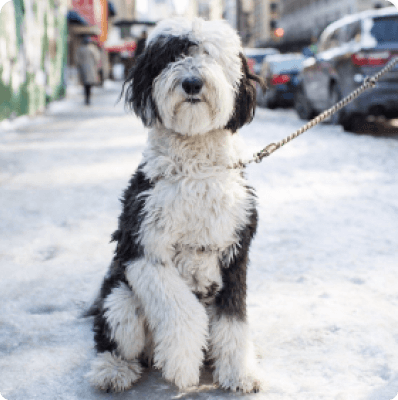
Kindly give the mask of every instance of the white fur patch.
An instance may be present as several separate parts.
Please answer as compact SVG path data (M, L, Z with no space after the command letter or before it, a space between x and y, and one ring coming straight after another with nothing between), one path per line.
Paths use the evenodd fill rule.
M145 215L140 232L140 240L144 247L146 256L171 264L176 245L199 248L204 247L216 248L221 252L238 243L237 232L246 225L253 205L253 199L247 192L245 179L241 176L239 170L227 168L237 160L237 137L224 130L211 132L205 135L190 137L179 135L166 130L153 129L150 134L148 147L144 154L145 165L143 170L147 177L154 180L160 176L162 177L151 190L146 193Z
M215 283L221 290L222 284L222 278L220 269L218 264L219 252L205 249L204 250L200 249L183 246L176 247L176 255L173 261L182 278L187 284L191 290L195 293L201 294L206 296L209 288Z
M141 367L138 361L125 361L119 356L117 356L109 352L105 352L97 355L97 357L91 362L91 371L86 376L92 385L102 390L110 390L116 392L120 392L129 389L139 378L141 374Z
M260 382L255 376L255 363L253 347L248 338L248 327L246 323L227 316L220 317L213 315L211 319L209 343L210 349L210 355L214 362L214 368L213 376L215 381L219 383L222 388L234 391L241 391L246 393L260 390Z
M154 358L155 366L162 369L164 378L175 383L178 387L182 388L199 384L199 373L203 360L203 353L202 349L206 347L208 330L208 318L205 310L180 276L176 268L170 265L155 264L150 260L144 258L129 265L126 271L126 277L142 303L150 330L152 331L154 343Z
M145 341L144 315L142 310L136 297L126 284L122 283L119 287L113 289L110 295L107 296L104 303L105 313L105 317L111 329L111 336L116 342L119 350L124 359L129 360L133 360L137 358L144 349Z

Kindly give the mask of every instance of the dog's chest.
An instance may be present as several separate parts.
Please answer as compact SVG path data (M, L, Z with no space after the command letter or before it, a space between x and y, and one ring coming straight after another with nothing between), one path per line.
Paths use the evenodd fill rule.
M152 227L161 235L166 235L169 243L194 248L209 248L213 250L223 250L236 242L238 229L247 223L248 195L247 190L239 176L235 173L226 172L220 175L203 178L192 178L188 176L173 180L164 179L159 181L148 198L146 204L147 215L151 215Z
M247 188L247 184L240 171L229 167L236 159L236 149L235 140L229 132L219 131L202 137L182 138L169 132L154 131L150 136L150 144L145 154L145 162L144 171L148 178L155 182L154 187L145 196L145 217L140 230L140 239L146 250L146 254L164 262L171 261L194 292L201 296L210 297L222 284L219 260L222 255L233 253L239 240L238 233L247 224L253 204L253 198Z
M219 260L223 252L230 251L238 241L238 232L247 222L248 194L242 178L236 173L226 172L222 174L200 179L185 177L174 180L163 179L157 182L152 192L147 199L146 204L147 222L146 229L151 231L150 239L156 246L156 252L169 253L182 278L186 281L193 292L204 302L210 301L216 293L222 286L222 280Z

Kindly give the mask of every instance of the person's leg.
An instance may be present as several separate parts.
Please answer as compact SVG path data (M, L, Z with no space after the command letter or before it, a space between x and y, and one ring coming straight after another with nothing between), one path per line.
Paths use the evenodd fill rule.
M93 86L89 85L88 86L88 100L87 104L90 104L91 100L91 87Z
M85 97L85 104L88 105L90 104L91 85L86 84L84 85Z
M85 104L88 104L88 85L85 84L84 86L84 90Z

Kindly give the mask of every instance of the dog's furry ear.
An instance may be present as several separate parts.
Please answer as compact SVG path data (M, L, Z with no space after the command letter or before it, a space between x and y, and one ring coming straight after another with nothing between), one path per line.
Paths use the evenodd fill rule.
M135 63L128 73L127 77L123 85L122 94L124 91L125 85L128 85L125 94L125 104L133 110L136 115L140 117L144 125L148 127L152 126L156 119L159 118L158 111L152 95L152 88L153 78L150 73L151 65L150 54L145 50L135 61Z
M153 125L156 120L161 120L156 103L153 98L152 93L153 84L155 79L170 63L174 62L180 57L188 54L190 46L198 45L187 37L181 37L167 35L160 36L154 41L149 43L142 54L138 57L134 65L131 69L124 83L122 94L126 83L128 86L125 95L125 102L142 120L145 126L149 127Z
M234 111L231 118L227 124L225 129L229 129L234 133L245 124L251 122L255 114L256 102L256 89L255 82L259 83L264 93L265 91L265 85L263 81L259 76L255 75L250 72L246 58L242 52L239 55L242 65L242 77L236 94Z

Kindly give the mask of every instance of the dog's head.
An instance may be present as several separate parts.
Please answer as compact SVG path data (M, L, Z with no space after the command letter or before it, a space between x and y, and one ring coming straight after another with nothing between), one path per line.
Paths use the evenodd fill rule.
M181 19L161 21L148 37L144 52L137 59L127 78L126 102L148 127L159 124L164 127L185 135L203 134L215 129L226 128L234 132L253 118L256 100L256 92L253 81L260 80L250 73L241 46L239 36L225 21L205 21L197 18L192 22Z

